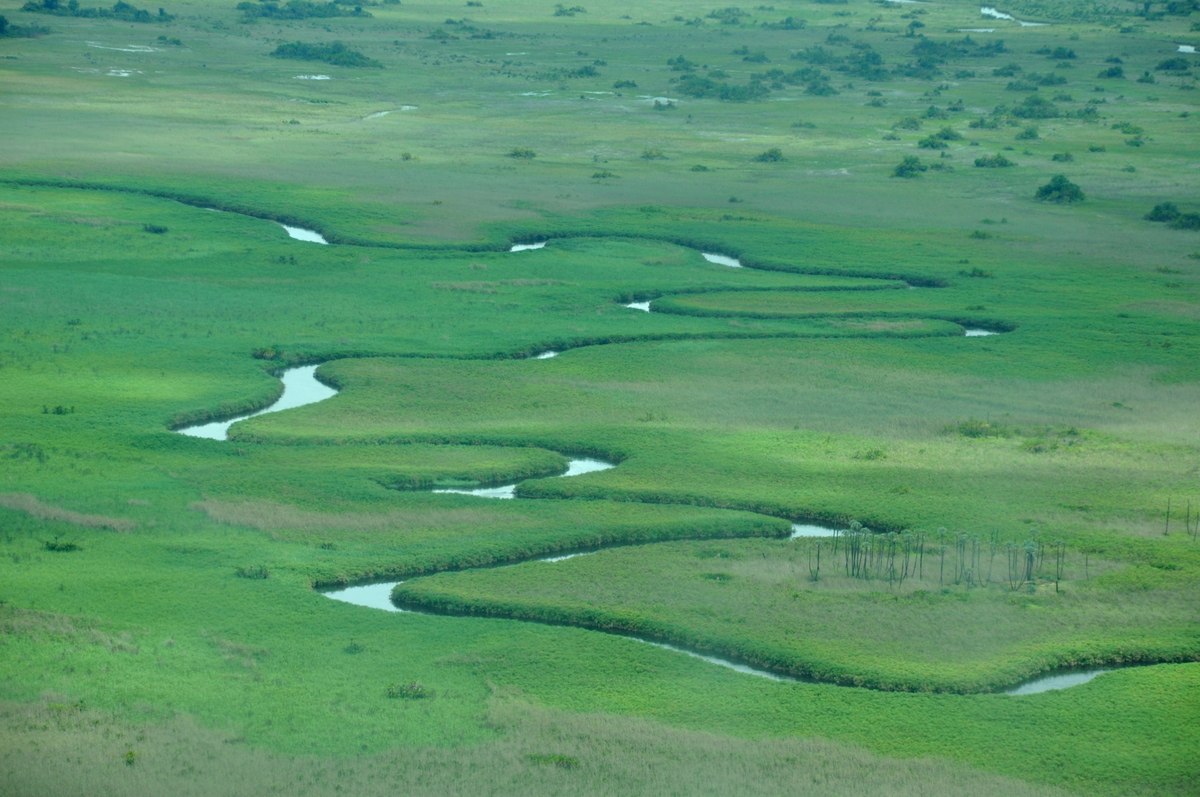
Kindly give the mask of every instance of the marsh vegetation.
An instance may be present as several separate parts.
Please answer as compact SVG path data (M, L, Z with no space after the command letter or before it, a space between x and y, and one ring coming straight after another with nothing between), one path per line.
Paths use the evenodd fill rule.
M344 793L798 793L1184 795L1194 791L1200 645L1195 615L1200 529L1195 398L1200 364L1195 4L1051 3L787 3L770 8L489 3L286 3L183 0L162 10L45 2L0 8L6 152L0 170L0 578L0 779L16 793ZM998 694L1039 673L1135 664L1065 690L1017 696ZM316 591L387 581L410 612L377 612ZM822 683L762 679L612 633L627 633ZM307 402L279 382L302 368L330 400ZM458 494L501 486L519 501ZM216 423L207 439L171 430ZM573 475L571 462L616 463Z

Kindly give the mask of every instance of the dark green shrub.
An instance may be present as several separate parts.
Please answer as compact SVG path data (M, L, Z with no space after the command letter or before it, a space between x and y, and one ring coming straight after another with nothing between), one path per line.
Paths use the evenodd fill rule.
M916 156L906 156L901 163L894 167L893 172L891 176L903 178L915 178L928 169L926 165L922 164Z
M1055 118L1061 116L1061 111L1053 103L1038 95L1034 95L1026 98L1022 103L1012 110L1012 115L1019 118L1034 119Z
M949 145L944 141L934 135L932 135L918 141L918 148L940 150L947 149Z
M646 160L666 160L667 157L660 148L650 148L644 150L640 157Z
M1047 201L1066 204L1082 201L1086 198L1084 193L1080 187L1068 180L1065 175L1056 175L1046 184L1040 187L1035 194L1035 198L1040 201Z
M952 128L953 127L945 126L932 136L943 141L951 141L960 140L964 137Z
M1157 205L1148 213L1143 217L1147 220L1157 222L1172 222L1179 218L1181 214L1176 205L1171 202L1165 202Z
M893 129L906 130L919 130L922 126L922 122L915 117L907 117L900 120L893 125Z
M986 156L974 159L974 163L976 167L985 168L1006 168L1018 165L1001 154L997 154L992 156Z
M77 2L62 3L57 0L42 0L38 2L29 0L20 9L25 12L46 14L67 17L98 18L109 18L141 23L173 21L174 16L166 13L162 8L156 15L120 0L110 8L81 8Z
M536 153L532 149L521 147L515 147L506 156L519 159L532 159L536 157Z
M80 550L80 546L76 543L64 540L60 538L56 538L52 540L47 540L43 542L43 546L44 550L52 552L71 552Z
M974 419L969 419L951 427L947 427L947 430L956 432L963 436L971 438L1002 437L1010 437L1013 432L1003 425Z
M1123 68L1119 66L1113 66L1098 73L1097 77L1103 79L1122 79L1125 77Z
M143 231L153 234L164 234L169 231L168 227L154 224L147 223L143 225Z
M1181 214L1171 225L1173 229L1196 230L1200 230L1200 214L1191 213Z
M1073 154L1066 152L1064 153L1056 153L1052 155L1051 160L1054 162L1074 162Z
M784 157L780 148L771 148L761 153L752 159L756 162L760 162L769 163L786 161L787 159Z
M1161 61L1154 69L1158 71L1169 71L1184 72L1189 70L1191 65L1187 59L1180 57L1175 57Z
M395 699L425 699L433 697L433 692L418 682L414 681L404 684L393 684L387 688L387 697Z
M613 86L614 89L628 88L637 88L637 84L635 81L627 80L622 80L614 83Z
M1040 138L1037 126L1028 126L1015 136L1015 140L1035 140Z
M322 62L337 66L359 68L384 68L381 63L349 48L341 42L335 42L328 44L312 44L296 42L282 45L268 55L272 57L284 59Z
M348 9L338 2L316 3L305 0L290 0L285 5L281 6L274 2L241 2L236 7L247 20L262 18L285 20L295 20L315 18L358 17L368 18L373 16L358 6Z

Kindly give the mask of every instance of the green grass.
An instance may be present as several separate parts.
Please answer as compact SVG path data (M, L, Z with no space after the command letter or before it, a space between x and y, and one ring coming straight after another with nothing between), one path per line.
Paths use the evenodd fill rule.
M242 781L291 792L646 793L963 793L1189 794L1195 782L1196 664L1167 664L1112 673L1080 688L1026 698L927 692L993 686L1063 662L1194 657L1195 548L1182 519L1200 514L1195 475L1200 237L1142 217L1164 201L1195 213L1196 78L1153 68L1196 37L1191 16L1134 16L1140 6L1018 1L1005 11L1053 25L1028 28L980 17L978 4L791 3L708 17L711 7L616 3L555 17L553 4L428 2L368 6L371 16L246 20L230 0L179 0L163 24L25 14L14 1L0 11L13 25L49 24L51 34L1 40L0 277L0 694L6 701L5 780L30 793L73 790L226 794ZM784 541L788 520L861 521L878 530L1064 540L1069 562L1064 594L912 581L891 587L827 574L807 582L808 544ZM479 613L628 628L839 680L916 689L915 693L767 682L609 634L511 619L384 614L327 600L311 586L419 576L402 589ZM342 392L330 401L236 424L231 443L183 437L169 428L263 406L279 395L274 370L305 361ZM280 44L343 42L382 70L272 59ZM517 502L428 493L429 486L522 481ZM710 78L765 97L748 103L691 98L676 79ZM1061 172L1088 195L1070 207L1035 202L1034 191ZM1032 120L1010 112L1032 94L1006 85L1037 82L1059 115ZM619 467L569 479L551 478L574 455L606 456ZM567 562L472 570L567 550L611 548ZM903 181L888 176L906 155L949 167ZM334 247L291 241L276 220L320 230ZM389 685L424 684L433 699L388 700ZM945 157L916 143L949 125ZM705 263L704 250L741 258L745 270ZM974 158L1000 153L1019 166L975 169ZM964 339L963 324L1007 331L1003 336ZM511 243L548 240L542 251L508 253ZM1129 79L1098 79L1116 56ZM821 46L835 63L790 59ZM862 71L863 53L878 53L885 72ZM620 307L652 299L657 313Z
M822 567L817 570L815 541L676 543L610 551L557 563L534 563L512 568L446 574L403 583L392 593L399 605L446 613L512 617L652 637L797 676L882 689L972 691L1008 687L1048 669L1106 663L1200 659L1200 648L1186 607L1195 603L1193 565L1178 564L1195 556L1190 545L1176 548L1176 560L1123 568L1098 557L1071 556L1062 584L1055 586L1050 557L1044 557L1033 584L1011 574L1003 544L992 554L987 541L961 555L952 547L944 564L935 544L928 547L917 575L919 547L909 559L913 575L905 581L903 561L889 558L886 547L872 554L868 578L852 578L845 541L835 550L831 540L822 540Z

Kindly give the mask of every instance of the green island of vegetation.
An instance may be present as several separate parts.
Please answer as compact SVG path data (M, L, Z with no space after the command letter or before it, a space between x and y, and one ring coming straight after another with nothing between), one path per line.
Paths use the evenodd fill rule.
M752 7L668 3L176 1L163 8L10 0L0 7L0 488L0 790L6 795L773 794L1026 797L1186 797L1200 778L1200 200L1198 153L1200 8L1195 1L1016 0L995 9L964 1L790 0Z

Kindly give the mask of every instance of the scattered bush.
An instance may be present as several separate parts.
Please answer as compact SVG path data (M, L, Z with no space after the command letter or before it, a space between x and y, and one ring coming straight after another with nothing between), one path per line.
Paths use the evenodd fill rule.
M960 276L971 278L993 278L995 273L975 267L969 271L961 270L958 272ZM976 238L992 238L993 234L977 230L969 237ZM984 309L980 306L976 306L968 309L975 309L979 310Z
M1067 152L1062 153L1056 153L1051 156L1051 160L1054 162L1073 162L1074 160L1072 153Z
M337 66L361 68L384 68L381 63L349 48L341 42L335 42L328 44L312 44L296 42L282 45L269 54L271 57L285 59L322 62Z
M631 80L622 80L614 83L613 86L614 89L628 88L637 88L638 86L636 82Z
M521 147L515 147L506 155L509 157L519 159L532 159L536 157L536 153L532 149Z
M368 18L373 16L359 6L349 9L336 2L314 3L307 0L290 0L283 7L274 2L241 2L235 7L241 11L246 19L264 18L282 20L297 20L315 18L360 17Z
M1037 126L1028 126L1015 136L1015 140L1035 140L1040 138L1039 132Z
M1194 213L1181 214L1170 226L1175 229L1192 230L1200 230L1200 214Z
M146 23L155 22L170 22L175 18L160 8L156 16L148 11L119 0L110 8L81 8L76 0L63 3L58 0L42 0L38 2L29 0L21 7L21 11L67 17L100 18L110 18L130 22Z
M909 116L898 121L893 125L893 129L904 130L918 130L922 127L922 123L918 118Z
M1122 79L1125 77L1123 68L1119 66L1113 66L1098 73L1097 77L1103 79Z
M56 538L52 540L47 540L43 542L43 546L44 550L52 552L71 552L80 550L80 546L76 543Z
M1047 201L1065 204L1082 201L1086 198L1084 193L1080 187L1068 180L1065 176L1060 174L1055 176L1046 184L1038 188L1034 198L1040 201Z
M949 145L944 141L934 135L932 135L918 141L918 148L940 150L947 149Z
M609 170L606 169L593 173L592 178L595 179L600 179L617 178L620 176Z
M1187 59L1180 57L1175 57L1161 61L1154 69L1158 71L1164 71L1185 72L1189 70L1191 65Z
M1030 119L1036 119L1055 118L1061 116L1060 110L1053 103L1038 95L1034 95L1026 98L1022 103L1012 110L1012 115L1019 118Z
M433 692L417 681L394 684L387 688L387 697L395 699L425 699L433 697Z
M691 167L689 171L696 172L707 172L711 170L703 165L698 164Z
M947 431L952 431L969 438L1010 437L1012 432L1004 425L973 419L969 419L954 426L947 427Z
M644 150L640 156L641 159L648 160L664 160L668 159L661 149L657 148L649 148Z
M761 153L752 159L756 162L760 162L769 163L787 161L780 148L771 148Z
M152 234L164 234L169 231L168 227L149 223L143 224L143 231Z
M4 17L0 15L0 38L35 38L50 33L52 29L33 23L25 26L12 24Z
M917 156L906 156L901 163L894 167L893 172L891 176L903 178L914 178L919 177L921 173L927 170L928 166L922 164Z
M1017 164L1001 154L997 154L993 156L983 156L974 160L974 166L982 168L1005 168L1017 166Z

